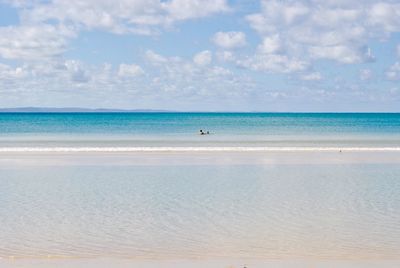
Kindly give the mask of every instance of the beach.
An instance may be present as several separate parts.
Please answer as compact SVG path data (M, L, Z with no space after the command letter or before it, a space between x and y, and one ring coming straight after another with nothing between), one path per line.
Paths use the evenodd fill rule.
M372 268L400 268L400 0L97 0L0 0L0 268Z
M174 268L184 268L188 267L199 268L205 267L216 268L241 268L246 267L261 268L265 267L278 268L307 268L311 267L326 268L333 268L337 267L344 268L397 268L399 265L399 261L393 260L383 261L369 260L359 261L327 260L323 261L319 260L293 260L289 261L281 260L258 260L240 259L234 260L230 259L220 260L143 260L121 259L69 259L63 260L51 259L29 260L0 260L0 267L18 267L22 268L35 267L49 268L56 267L68 268L66 267L91 268L116 267L123 268L134 267L155 268L159 267Z

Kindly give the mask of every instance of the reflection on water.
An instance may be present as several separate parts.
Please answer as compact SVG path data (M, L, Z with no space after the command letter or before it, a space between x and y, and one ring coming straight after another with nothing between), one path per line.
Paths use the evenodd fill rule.
M89 166L60 166L56 167L36 166L0 167L0 257L42 257L53 256L76 257L136 257L163 258L226 257L279 258L397 258L400 254L400 166L388 164L372 165L242 165L107 166L98 165Z

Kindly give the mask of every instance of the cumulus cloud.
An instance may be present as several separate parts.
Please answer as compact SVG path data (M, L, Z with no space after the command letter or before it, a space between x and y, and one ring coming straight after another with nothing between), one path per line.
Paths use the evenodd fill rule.
M172 21L190 19L204 17L216 13L221 12L225 12L230 10L226 0L173 0L171 1L167 1L162 3L162 7L167 11L168 16L168 20Z
M358 100L378 99L382 91L372 91L370 83L360 83L363 87L347 84L345 75L340 83L333 83L330 77L323 77L313 64L317 60L328 60L334 63L349 64L374 61L374 56L367 44L373 40L387 41L393 33L400 32L400 2L393 0L283 0L261 0L261 9L245 18L259 38L250 38L250 33L237 31L218 31L228 25L222 25L209 40L216 45L216 52L198 47L199 53L187 58L166 56L147 49L140 65L123 63L109 64L93 64L79 60L64 59L83 52L67 53L72 39L87 31L126 34L156 35L169 30L186 21L224 13L231 15L228 0L92 0L0 0L13 5L19 13L19 25L0 27L0 60L10 65L0 63L0 98L3 104L21 106L24 100L28 102L36 100L39 105L46 105L46 98L50 106L69 103L77 106L89 103L100 106L139 107L144 103L150 107L189 109L203 107L204 100L214 102L216 107L227 108L219 102L231 102L233 107L250 96L254 101L291 99L302 102L314 99L320 102L323 110L332 98L349 99L349 103ZM250 71L242 72L233 66L270 73L296 73L290 76L300 80L315 81L326 79L327 83L311 83L310 89L296 88L288 83L282 87L274 78L286 76L260 75ZM398 59L385 73L387 80L400 81L400 64ZM369 69L362 69L358 75L361 80L371 79L372 73ZM325 61L322 66L334 71L337 65ZM205 40L194 40L198 46ZM400 58L400 45L395 48ZM340 65L339 68L353 68ZM268 107L262 102L262 109ZM171 107L161 107L170 103ZM245 49L237 49L248 45Z
M281 40L280 39L278 34L275 34L275 35L267 37L264 37L263 41L262 42L258 47L258 51L264 54L271 54L281 52L282 48Z
M168 57L149 50L145 55L143 67L135 64L91 64L82 62L78 60L55 60L44 62L32 62L15 67L0 63L0 100L10 106L85 106L93 105L98 107L141 108L180 109L187 110L221 109L229 107L230 102L237 105L248 97L254 88L251 79L244 74L236 74L230 70L210 63L205 67L196 63L191 59L184 59L180 57Z
M211 55L210 51L203 51L195 55L193 61L186 60L179 57L167 57L163 56L164 63L160 65L154 65L151 81L149 85L152 89L156 88L161 90L169 96L169 99L186 99L186 103L190 104L194 101L202 100L209 100L210 97L220 107L223 101L220 97L225 96L224 100L228 100L234 98L242 100L252 91L254 87L250 78L243 74L234 74L231 70L218 66L212 64ZM207 64L207 68L203 67Z
M161 55L158 54L153 51L149 50L147 50L145 54L145 58L151 63L156 65L164 63L168 62L167 61L167 59Z
M309 63L300 59L296 58L289 58L288 56L281 54L257 53L253 56L242 59L237 60L236 63L239 66L253 70L258 71L262 71L274 73L285 73L298 72L306 70L309 68Z
M66 68L69 73L71 81L79 83L85 83L89 81L90 80L90 76L89 75L83 66L83 65L80 61L72 60L67 60L65 63Z
M206 50L201 52L200 52L196 54L193 58L193 62L198 65L201 66L205 66L210 64L212 60L212 53L210 51Z
M262 43L258 45L256 52L253 56L248 57L239 59L236 62L236 64L242 67L257 71L261 71L273 73L284 73L299 72L307 70L311 66L308 62L298 57L287 54L284 48L279 33L273 35L264 37Z
M0 56L9 59L17 59L40 60L55 57L61 55L65 50L67 46L67 40L75 34L69 29L65 27L41 24L42 25L28 26L16 26L0 27Z
M120 64L119 66L118 75L124 77L132 77L142 75L144 74L144 70L138 65L134 64Z
M28 73L25 66L19 67L12 67L8 65L0 63L0 80L5 79L19 79L24 77L29 74Z
M258 48L268 53L275 53L283 50L288 57L298 57L308 61L327 59L347 64L373 61L374 57L367 45L368 40L386 38L391 34L400 31L400 3L388 0L383 0L379 2L368 0L334 1L315 0L307 1L293 1L261 0L261 11L247 16L246 18L252 28L264 39Z
M318 59L329 59L334 60L341 63L348 63L346 64L373 61L374 57L371 53L370 49L365 47L357 48L353 48L346 46L331 46L327 47L321 46L315 46L313 47L309 47L308 51L309 51L311 58Z
M31 1L23 0L7 0L6 2L17 8L20 16L20 25L0 27L0 57L11 59L38 60L61 56L66 50L70 39L78 36L79 32L87 30L102 30L117 34L136 34L151 35L171 26L180 21L205 17L230 10L226 0L171 0L167 1L155 0L118 0L114 1L102 0L65 0L49 1L35 0Z
M313 73L309 73L301 75L300 78L301 80L310 81L317 81L322 80L322 75L318 72L311 72Z
M64 24L72 25L76 28L91 29L100 29L119 34L123 33L152 34L158 32L159 28L171 25L179 21L204 17L229 10L226 0L172 0L168 1L150 0L133 0L129 1L123 0L110 1L106 0L60 0L49 2L45 1L29 9L24 10L22 18L26 21L36 23L45 22L51 20Z
M216 56L219 61L226 62L234 62L236 58L234 54L230 51L218 51L216 54Z
M213 42L218 46L225 49L232 49L245 46L246 44L246 36L243 32L231 31L229 32L219 32L215 33L212 39Z
M378 1L380 2L372 1L367 1L370 2L370 6L368 6L367 15L367 20L372 26L385 33L395 32L399 31L400 25L399 17L400 9L400 4L396 1Z

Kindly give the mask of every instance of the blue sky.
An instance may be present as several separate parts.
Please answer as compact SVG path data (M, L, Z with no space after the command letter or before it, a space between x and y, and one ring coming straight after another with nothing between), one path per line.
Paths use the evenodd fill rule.
M297 1L273 0L230 1L226 0L36 0L0 0L0 107L20 107L24 106L147 109L165 109L191 111L400 111L400 2L396 0L301 0Z

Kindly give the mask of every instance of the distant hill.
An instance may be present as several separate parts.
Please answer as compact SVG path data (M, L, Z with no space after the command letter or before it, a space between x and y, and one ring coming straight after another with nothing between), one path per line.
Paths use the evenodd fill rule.
M138 112L171 112L173 111L165 110L142 109L124 110L126 109L109 109L99 108L97 109L83 108L67 107L63 108L41 107L17 107L15 108L0 108L0 113L9 113L13 112L28 113L50 113L48 112L55 113L64 113L68 112L75 113L73 112L80 113L125 113L129 112L133 113Z

